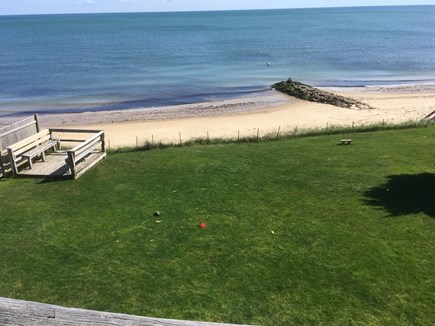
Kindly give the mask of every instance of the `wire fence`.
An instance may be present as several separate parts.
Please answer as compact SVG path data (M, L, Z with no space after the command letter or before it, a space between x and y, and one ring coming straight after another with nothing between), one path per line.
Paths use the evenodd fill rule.
M322 128L301 128L298 126L278 126L273 130L268 129L263 132L260 128L255 128L248 130L238 130L232 133L228 133L224 136L220 135L213 136L212 132L206 131L203 136L184 136L181 131L174 131L174 135L172 138L164 137L160 137L154 134L137 135L128 145L124 144L120 145L110 139L107 140L107 150L115 150L124 148L133 149L148 149L175 146L181 146L193 144L209 144L247 142L258 142L310 136L323 135L344 134L341 136L350 137L355 133L362 132L396 129L403 129L419 127L426 127L435 123L433 120L421 120L409 121L398 124L387 123L384 119L381 123L363 124L357 124L354 122L349 126L327 124Z

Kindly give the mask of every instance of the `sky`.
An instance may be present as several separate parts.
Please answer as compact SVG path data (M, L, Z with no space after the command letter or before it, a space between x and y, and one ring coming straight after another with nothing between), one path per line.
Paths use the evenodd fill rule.
M324 7L372 6L385 5L435 5L435 0L323 0L0 0L0 15L39 14L68 13L90 13L113 12L143 12L176 11L219 10L258 9L293 8Z

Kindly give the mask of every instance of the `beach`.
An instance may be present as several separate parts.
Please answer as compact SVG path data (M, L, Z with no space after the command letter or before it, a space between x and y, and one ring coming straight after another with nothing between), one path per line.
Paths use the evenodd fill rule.
M43 127L92 129L105 130L106 140L111 148L140 146L149 141L168 143L173 142L185 141L195 138L233 138L277 133L279 128L281 133L312 128L325 128L329 126L358 126L379 123L397 123L420 120L435 111L435 85L395 85L390 86L375 86L356 88L325 88L325 90L356 99L372 106L373 110L356 110L309 102L297 99L272 90L261 94L255 94L240 98L174 106L126 110L41 115L40 120Z
M0 84L0 125L6 125L24 116L39 113L42 127L105 129L109 147L142 145L145 141L177 142L199 137L242 137L298 130L336 125L359 125L379 122L392 123L420 119L434 110L432 103L435 95L434 28L435 6L353 8L203 12L107 14L58 16L54 15L1 17L4 46ZM298 100L271 90L272 84L289 78L314 86L341 86L330 90L371 105L375 110L352 110ZM343 24L343 16L350 22Z

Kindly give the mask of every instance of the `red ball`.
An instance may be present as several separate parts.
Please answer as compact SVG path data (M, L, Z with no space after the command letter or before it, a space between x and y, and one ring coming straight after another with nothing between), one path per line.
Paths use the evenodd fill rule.
M200 226L201 229L203 229L207 226L206 225L205 223L201 223Z

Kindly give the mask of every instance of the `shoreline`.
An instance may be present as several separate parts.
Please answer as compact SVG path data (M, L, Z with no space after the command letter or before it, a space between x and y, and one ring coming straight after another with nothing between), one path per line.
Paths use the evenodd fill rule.
M276 133L278 129L282 132L314 128L323 128L327 126L342 126L371 124L380 122L397 123L413 120L418 120L435 111L435 84L401 85L354 87L322 87L321 89L349 97L368 104L375 108L371 110L360 110L341 108L329 105L309 102L297 99L273 90L233 99L155 108L75 113L49 114L40 114L42 128L51 127L89 129L98 129L105 130L107 140L110 148L124 147L140 145L147 141L173 142L186 141L193 138L205 137L216 138L232 138ZM3 125L9 123L6 119L0 118Z
M295 99L272 89L268 89L234 97L183 104L151 106L134 108L104 109L86 109L76 112L61 111L43 112L37 114L42 118L47 126L96 124L109 123L116 123L132 121L148 121L207 116L214 116L230 114L236 114L274 107L295 102ZM431 82L386 84L382 85L350 86L313 86L317 88L341 95L350 95L371 93L376 94L435 94L435 81ZM0 117L0 126L19 120L25 116L35 114L30 111L28 113L24 112L11 113ZM111 105L116 108L116 103Z
M51 127L65 125L71 126L76 125L118 123L137 121L156 121L196 117L215 116L233 114L233 115L247 113L262 109L293 103L295 99L271 89L260 92L257 92L246 95L228 99L221 99L196 103L139 108L111 110L104 110L77 112L43 113L38 114L43 124ZM25 114L15 115L0 117L0 125L6 125L14 121L20 120Z

